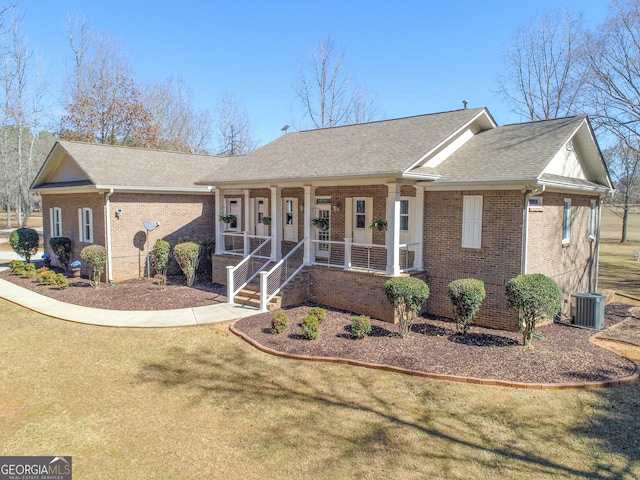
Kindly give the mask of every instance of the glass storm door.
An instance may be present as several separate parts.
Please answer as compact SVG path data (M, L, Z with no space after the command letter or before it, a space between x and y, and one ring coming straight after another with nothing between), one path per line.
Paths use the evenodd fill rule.
M315 256L319 259L328 259L330 254L330 243L323 243L323 241L330 241L330 226L326 228L327 229L322 229L315 227L316 233L316 239L320 241L315 243ZM325 205L316 205L315 210L315 218L326 218L329 222L330 225L330 216L331 204Z
M225 225L225 231L240 231L241 219L241 199L237 198L226 198L226 213L235 217L232 221Z
M269 236L269 227L263 223L263 217L268 216L269 218L269 214L267 210L267 203L265 198L255 198L255 234L261 236Z

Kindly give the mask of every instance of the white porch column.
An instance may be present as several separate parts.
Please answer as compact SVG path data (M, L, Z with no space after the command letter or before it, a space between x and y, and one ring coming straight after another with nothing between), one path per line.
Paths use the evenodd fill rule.
M400 276L399 256L400 234L400 184L396 183L387 184L388 189L387 212L387 220L388 224L386 244L387 244L387 259L386 274L390 276Z
M219 219L219 217L223 212L224 195L220 188L215 188L215 206L214 213L215 217L214 221L215 229L215 254L221 254L223 250L223 238L222 234L223 228L223 223Z
M250 189L243 189L244 197L244 256L248 256L250 254L251 250L248 234L254 233L251 228L253 220L250 216Z
M413 242L418 244L416 249L413 267L422 271L424 268L424 227L425 223L424 210L424 187L420 185L415 185L416 194L415 205L415 215L413 219L414 225L414 231L415 237Z
M282 251L281 247L282 241L282 214L281 195L282 187L270 187L271 193L271 219L272 217L271 226L271 261L279 261L282 257Z
M313 210L313 206L315 191L315 187L304 185L304 213L303 217L304 225L304 238L306 238L304 249L304 258L303 260L305 265L312 265L315 260L315 249L312 240L312 232L311 221Z

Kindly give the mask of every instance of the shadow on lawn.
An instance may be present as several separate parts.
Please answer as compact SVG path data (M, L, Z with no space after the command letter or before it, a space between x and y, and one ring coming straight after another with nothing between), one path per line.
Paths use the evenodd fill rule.
M534 416L523 419L510 411L497 409L490 402L467 415L442 414L442 405L450 401L438 385L428 382L411 387L424 390L419 395L425 400L416 406L420 412L419 417L389 401L386 389L374 388L370 371L354 369L349 377L350 386L346 389L342 378L336 379L331 369L317 366L288 368L278 359L264 361L263 356L232 342L230 348L223 350L206 349L193 352L180 347L170 348L159 361L142 365L137 381L158 384L167 388L184 387L195 391L198 401L224 405L237 411L227 412L232 415L246 415L245 406L251 406L251 414L260 419L264 408L268 418L281 408L290 413L276 423L261 425L261 439L274 444L265 448L280 448L282 439L294 435L304 435L305 425L313 425L315 438L335 443L329 450L337 457L323 463L327 469L364 452L381 452L380 458L376 456L377 468L396 469L397 455L388 452L401 452L415 461L413 466L441 460L494 470L506 461L512 474L529 478L568 476L592 479L607 478L632 478L640 453L639 437L640 419L636 414L640 407L640 387L636 386L590 392L586 399L591 414L571 430L575 433L593 440L602 451L623 455L624 467L612 468L606 455L580 467L568 466L549 449L528 448L526 442L506 441L487 433L487 425L505 425L510 433L514 427L526 435L537 435L539 420ZM355 430L340 426L340 418L357 414L362 419ZM565 449L572 449L571 444L551 437L540 442L562 442ZM580 441L575 454L585 456L584 445ZM353 394L356 390L362 396L360 401L354 401ZM319 422L318 415L332 420Z

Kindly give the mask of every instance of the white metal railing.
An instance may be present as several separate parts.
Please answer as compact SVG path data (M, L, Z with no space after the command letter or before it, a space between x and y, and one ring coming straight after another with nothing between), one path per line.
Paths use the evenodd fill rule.
M418 259L420 243L416 242L415 243L401 244L399 250L399 262L400 270L404 272L418 269L415 266Z
M284 258L279 261L268 271L260 271L260 311L267 311L268 302L290 282L300 271L305 266L304 259L304 245L306 242L306 237L294 247Z
M227 255L246 256L262 242L270 237L266 236L250 235L246 232L222 232L222 246L221 253Z
M234 299L235 295L257 276L260 271L270 262L271 237L265 237L266 239L236 266L227 266L227 295L229 304L234 304Z

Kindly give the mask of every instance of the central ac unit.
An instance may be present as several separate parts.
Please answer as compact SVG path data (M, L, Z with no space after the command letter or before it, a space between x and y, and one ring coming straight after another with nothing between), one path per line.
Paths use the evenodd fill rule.
M572 324L579 326L600 330L604 329L604 315L605 299L604 295L589 293L574 293L571 297L571 314Z

